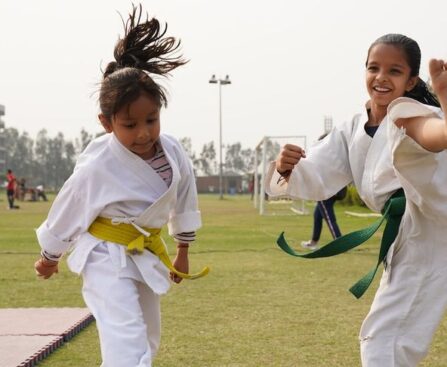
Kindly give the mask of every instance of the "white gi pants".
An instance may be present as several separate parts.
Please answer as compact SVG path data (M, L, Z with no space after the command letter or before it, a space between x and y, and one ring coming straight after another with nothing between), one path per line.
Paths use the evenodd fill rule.
M106 245L98 245L90 254L82 274L83 278L83 297L88 307L95 318L97 327L99 333L102 361L101 367L149 367L158 349L160 340L160 297L156 294L145 284L129 277L120 277L116 267L112 263ZM128 267L134 267L138 271L132 261L128 258Z
M380 285L369 313L363 323L360 333L361 352L362 366L367 367L414 367L426 356L433 336L442 318L447 306L447 245L445 235L445 228L420 218L416 221L411 221L407 216L402 233L407 234L404 243L398 242L393 254L388 255L389 264L381 279Z

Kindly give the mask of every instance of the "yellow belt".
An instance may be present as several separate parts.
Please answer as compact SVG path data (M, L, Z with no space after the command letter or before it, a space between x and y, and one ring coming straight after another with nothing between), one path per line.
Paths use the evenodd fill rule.
M174 267L167 253L166 248L160 236L161 228L154 228L140 227L144 231L149 235L147 236L141 232L131 224L123 223L114 224L111 219L101 217L97 217L94 222L90 225L88 232L97 238L126 246L128 254L141 254L146 249L157 255L170 271L180 277L186 279L196 279L205 276L209 271L208 267L203 268L199 273L193 274L188 274L177 271Z

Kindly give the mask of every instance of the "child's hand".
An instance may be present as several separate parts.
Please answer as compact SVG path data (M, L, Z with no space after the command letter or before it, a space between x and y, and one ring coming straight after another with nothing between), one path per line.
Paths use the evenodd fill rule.
M447 62L443 60L431 59L429 65L430 76L432 83L433 89L442 104L447 102Z
M301 147L294 145L290 144L286 144L282 149L276 161L276 167L277 171L281 174L288 172L286 171L291 171L301 158L306 158L305 151Z
M44 278L42 279L47 279L51 277L54 273L58 273L58 263L57 261L53 261L42 258L40 258L40 259L36 261L34 265L37 276Z
M188 247L178 247L177 250L177 254L173 262L173 264L174 268L180 272L185 273L189 273ZM171 280L175 282L176 283L180 283L183 279L171 272L170 275Z

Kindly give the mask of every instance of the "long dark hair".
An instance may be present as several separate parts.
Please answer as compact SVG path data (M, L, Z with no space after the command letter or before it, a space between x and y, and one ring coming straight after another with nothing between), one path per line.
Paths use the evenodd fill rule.
M150 19L146 16L146 20L142 22L142 4L138 6L132 6L132 10L127 20L122 19L124 28L124 36L118 40L114 50L115 61L110 62L105 69L99 92L99 102L101 113L109 119L125 106L137 100L142 93L149 95L160 106L167 106L167 100L166 93L163 87L154 81L150 74L166 76L174 69L189 62L176 54L180 47L181 42L172 37L165 37L168 25L161 26L158 20L154 18Z
M421 52L419 46L416 41L404 35L398 34L386 34L372 43L368 50L368 57L366 63L368 62L370 52L373 47L379 44L385 44L392 45L399 48L403 51L407 62L410 67L410 76L413 77L417 76L418 80L414 88L408 92L405 92L404 96L414 99L422 103L438 107L440 107L440 104L436 97L429 89L426 83L419 77L419 73L421 58Z

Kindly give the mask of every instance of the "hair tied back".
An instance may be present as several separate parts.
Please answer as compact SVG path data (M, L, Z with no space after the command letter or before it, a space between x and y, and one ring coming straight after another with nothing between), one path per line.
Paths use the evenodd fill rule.
M119 69L127 67L137 68L153 74L165 75L179 66L186 64L188 61L182 58L182 55L176 55L182 42L172 37L165 37L167 29L167 23L162 27L157 19L151 18L146 14L146 20L142 21L143 13L142 6L140 3L138 6L132 5L132 10L126 21L121 17L124 29L124 36L118 40L114 50L114 54L115 62L109 63L104 74L104 78Z

